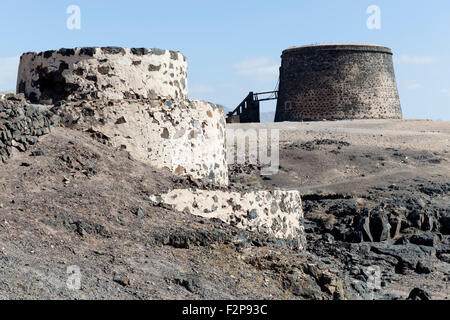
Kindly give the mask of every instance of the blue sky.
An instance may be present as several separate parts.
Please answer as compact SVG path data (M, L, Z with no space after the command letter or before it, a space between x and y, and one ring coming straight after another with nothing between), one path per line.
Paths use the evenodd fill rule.
M64 47L91 46L156 47L181 51L188 58L190 97L208 100L233 109L251 91L273 90L276 85L282 50L290 46L333 42L357 42L381 44L391 47L394 53L395 68L403 110L405 118L425 118L437 120L450 120L450 1L444 0L414 1L355 0L277 1L232 0L226 1L202 0L168 1L130 0L124 1L88 0L40 0L2 0L2 9L0 13L0 91L15 88L18 58L22 52L39 51ZM66 26L67 15L66 10L69 5L78 5L81 10L81 30L69 30ZM377 5L381 10L381 30L369 30L365 24L369 16L365 10L371 5ZM267 102L262 107L263 111L274 110L274 103Z

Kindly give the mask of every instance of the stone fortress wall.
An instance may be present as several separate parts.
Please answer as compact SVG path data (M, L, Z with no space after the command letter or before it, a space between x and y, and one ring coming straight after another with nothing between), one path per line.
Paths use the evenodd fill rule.
M32 102L46 103L51 104L62 100L101 99L152 98L157 96L187 99L187 64L186 59L181 53L174 51L157 49L106 47L99 48L91 47L84 48L64 49L48 51L38 53L32 52L26 53L21 56L17 83L17 93L23 93Z
M382 46L357 44L325 44L290 48L283 51L280 72L279 94L275 118L275 122L288 121L310 121L376 118L391 119L402 119L402 112L395 77L391 49Z
M25 53L21 58L19 67L17 91L23 92L30 101L46 104L57 104L57 113L73 126L75 122L78 129L97 131L109 139L114 146L126 149L135 158L178 175L189 175L196 179L204 179L216 184L228 185L228 174L224 150L225 122L220 121L223 117L223 109L206 102L187 100L187 59L179 52L157 49L105 47L102 48L85 48L63 49L38 53Z
M187 61L179 52L156 49L126 49L115 47L101 48L79 48L37 53L25 53L21 58L19 69L17 91L22 94L10 96L10 100L21 99L12 114L9 106L1 123L6 128L11 128L16 121L15 115L30 114L24 121L33 124L31 128L22 125L24 134L28 132L37 136L47 133L56 125L93 133L116 148L128 151L132 157L161 169L167 170L177 176L185 176L214 185L213 189L179 189L151 197L155 206L169 206L175 210L184 211L210 218L216 218L246 230L266 233L274 237L296 242L296 248L302 249L305 245L300 191L264 190L228 191L228 166L226 161L225 128L225 118L222 108L209 102L187 99ZM25 144L19 144L28 136L10 135L0 127L10 141L5 148L7 157L12 149L26 150ZM29 101L40 104L36 107L29 106Z

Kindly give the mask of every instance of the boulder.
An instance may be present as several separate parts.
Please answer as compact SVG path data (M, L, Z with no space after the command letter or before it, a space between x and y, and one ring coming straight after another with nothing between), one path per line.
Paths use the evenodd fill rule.
M431 295L424 290L418 288L414 288L410 293L407 299L408 300L431 300Z
M425 233L414 235L409 239L410 243L417 244L415 245L420 245L434 247L438 245L440 243L441 239L437 233L429 232L425 232Z

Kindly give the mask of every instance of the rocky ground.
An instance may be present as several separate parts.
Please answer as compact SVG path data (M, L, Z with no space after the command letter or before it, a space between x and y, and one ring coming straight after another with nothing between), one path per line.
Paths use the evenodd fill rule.
M243 231L218 221L201 218L166 207L154 206L147 198L175 187L198 186L199 182L177 178L134 160L126 151L113 149L92 133L59 128L50 134L40 137L36 145L25 152L16 152L0 169L0 299L57 299L406 299L414 287L413 298L448 299L450 274L449 149L450 123L425 121L374 121L369 120L288 124L229 125L231 127L284 129L280 132L280 170L275 176L261 177L257 165L230 166L232 189L283 187L302 190L308 248L302 252L289 242ZM72 291L67 285L73 265L81 269L81 289Z
M368 279L369 288L375 283L374 298L407 297L413 287L424 289L433 299L450 299L450 266L449 262L450 238L450 164L450 127L448 122L439 122L415 120L363 120L310 123L254 124L245 126L253 129L266 128L280 130L280 170L276 175L258 180L259 171L257 166L247 166L247 170L235 170L232 179L236 182L301 190L303 195L303 204L309 252L345 264L344 268L351 276L361 280ZM230 128L243 128L243 125L231 125Z

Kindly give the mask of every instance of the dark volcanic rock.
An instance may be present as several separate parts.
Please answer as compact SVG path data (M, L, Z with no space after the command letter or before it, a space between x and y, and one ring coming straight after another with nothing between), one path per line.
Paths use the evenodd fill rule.
M423 290L418 288L414 288L410 293L407 299L410 300L431 300L431 298L430 294Z
M113 279L113 281L121 285L122 286L126 286L130 285L130 281L127 276L123 275L115 275Z
M49 108L38 105L31 105L24 99L22 94L18 95L12 95L1 102L0 115L0 162L5 162L11 155L13 147L21 152L28 150L30 145L34 145L37 141L37 137L50 133L59 122ZM32 155L38 155L38 151L34 151Z
M385 241L389 239L390 235L391 226L387 217L385 213L380 211L376 211L371 213L370 222L370 231L375 242Z
M200 280L198 276L194 275L191 275L187 276L173 279L174 283L183 287L192 293L200 293L202 292L202 288Z
M31 155L31 156L35 157L39 156L43 156L45 154L44 151L40 150L36 150L32 152Z
M434 247L440 243L441 239L438 234L430 232L425 232L427 233L417 234L419 235L414 235L408 240L412 243L418 245L422 245L427 246Z
M375 243L371 245L371 251L380 254L391 256L398 260L397 271L401 272L399 271L406 271L406 269L415 270L420 260L421 261L430 258L430 252L426 252L422 250L419 246L412 244L398 245L394 245L386 243Z
M373 242L374 241L371 230L370 219L368 216L358 216L355 220L355 229L362 234L361 240ZM354 241L357 242L362 242L360 241Z
M415 271L420 274L427 274L432 273L435 269L434 263L428 259L423 259L419 261L416 267Z
M440 222L442 226L441 228L441 232L444 234L450 234L450 212L448 208L447 211L444 213L443 214L441 218L440 217Z

